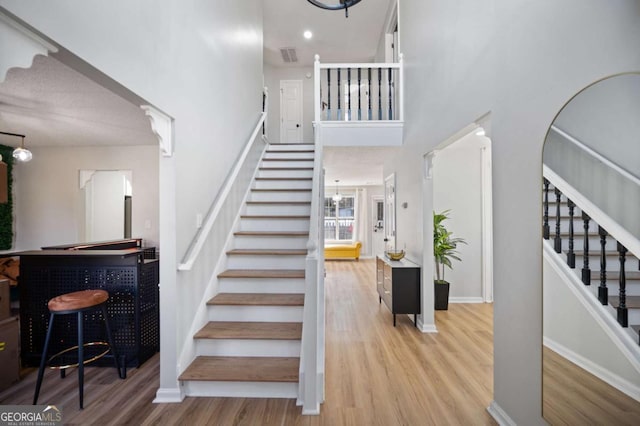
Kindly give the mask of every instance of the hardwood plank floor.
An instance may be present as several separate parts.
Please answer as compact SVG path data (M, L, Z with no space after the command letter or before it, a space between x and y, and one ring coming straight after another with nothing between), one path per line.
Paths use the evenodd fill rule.
M399 315L394 329L391 314L384 304L380 306L375 288L375 266L372 260L326 262L326 293L327 297L326 342L326 401L321 407L321 416L302 416L294 400L278 399L187 398L181 404L152 404L158 384L159 359L157 355L137 370L130 370L126 381L119 380L114 368L87 368L85 380L85 409L79 412L77 398L77 377L73 371L63 380L53 371L46 374L39 402L63 406L65 424L136 425L386 425L473 425L496 424L486 411L493 394L492 304L450 304L450 310L436 312L438 334L423 334L416 329L408 316ZM36 374L31 373L19 383L0 394L0 404L31 404Z

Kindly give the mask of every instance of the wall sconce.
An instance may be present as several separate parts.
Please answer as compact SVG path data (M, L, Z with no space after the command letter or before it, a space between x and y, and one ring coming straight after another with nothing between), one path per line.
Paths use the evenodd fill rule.
M33 154L28 149L24 148L24 141L25 135L6 132L0 132L0 134L11 136L20 137L21 139L21 143L20 147L15 148L13 152L13 156L17 161L24 162L28 162L33 158ZM1 162L1 156L0 159Z

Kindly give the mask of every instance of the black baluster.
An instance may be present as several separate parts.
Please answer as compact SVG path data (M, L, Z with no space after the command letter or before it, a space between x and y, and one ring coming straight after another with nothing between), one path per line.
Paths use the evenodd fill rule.
M327 120L331 120L331 92L330 87L331 89L331 70L329 67L327 70L327 89L328 87L327 94Z
M382 69L378 67L378 87L379 91L378 102L378 120L382 120L382 106L381 89Z
M360 84L361 86L361 68L358 68L357 76L358 84L358 121L362 120L361 119L361 89Z
M586 285L591 285L591 273L589 265L589 238L588 234L589 230L589 225L590 217L586 213L582 212L582 218L584 225L583 255L582 281Z
M617 319L619 323L623 327L628 327L628 311L626 305L626 284L625 259L627 251L628 251L625 246L618 242L617 247L619 254L620 267L619 284L619 304L617 310Z
M561 253L562 249L562 242L560 232L560 222L561 218L560 215L561 197L561 193L559 189L555 188L554 192L556 196L556 217L555 232L554 245L554 249L557 253Z
M351 119L351 68L347 68L348 76L347 93L346 92L348 103L348 107L346 112L347 116L347 120L350 121Z
M337 120L341 120L341 104L342 106L341 97L341 70L339 67L337 70L337 93L338 97L337 114Z
M548 198L549 186L550 182L545 178L543 178L544 192L543 215L543 238L547 240L549 239L550 235L549 219L548 210L549 205Z
M569 225L569 249L567 255L567 263L570 268L575 269L575 263L574 240L574 222L573 224L575 203L568 199L569 219L570 220Z
M388 102L389 100L389 111L388 120L392 120L393 118L392 103L392 70L390 67L388 70L388 81L389 97Z
M602 305L608 305L608 289L606 285L606 253L605 249L606 243L607 231L599 225L598 228L598 233L600 237L600 244L601 248L600 253L600 283L598 289L598 298Z
M372 120L372 116L371 95L371 80L372 72L371 68L368 68L368 93L367 91L368 97L368 120Z

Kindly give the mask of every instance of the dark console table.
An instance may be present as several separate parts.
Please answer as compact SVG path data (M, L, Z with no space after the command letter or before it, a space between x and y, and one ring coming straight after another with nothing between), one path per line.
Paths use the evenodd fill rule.
M414 314L414 324L417 328L417 314L420 314L420 266L405 259L398 261L393 261L383 256L377 256L376 261L376 277L377 291L379 295L379 304L383 301L391 311L393 315L393 325L396 326L396 314Z
M20 258L20 278L21 358L24 366L39 366L49 318L48 300L61 294L88 289L104 289L110 293L107 309L118 353L124 356L127 367L138 367L159 350L159 261L151 256L152 251L140 247L121 249L121 241L110 244L100 243L101 247L97 248L89 244L52 247L46 250L13 253ZM54 324L53 336L57 339L51 342L49 354L54 354L75 344L77 326L75 316L58 318ZM106 341L105 332L101 322L86 320L85 325L85 341ZM93 365L113 366L113 361L105 357ZM100 314L96 312L87 312L87 319Z

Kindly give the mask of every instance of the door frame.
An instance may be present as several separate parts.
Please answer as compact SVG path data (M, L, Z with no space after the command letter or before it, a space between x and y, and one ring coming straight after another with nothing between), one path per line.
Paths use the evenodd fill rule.
M284 112L284 104L283 99L284 91L283 84L289 82L296 82L299 86L299 97L298 101L299 109L300 125L299 129L300 135L299 142L300 144L304 143L304 123L303 116L304 112L303 101L303 80L295 80L288 79L284 80L280 80L280 142L285 143L285 136Z
M377 204L382 202L383 208L383 225L382 232L384 232L384 204L385 202L384 195L376 195L371 197L371 214L370 212L371 222L370 232L371 238L370 237L371 245L371 253L374 258L377 255L383 253L375 253L375 246L374 241L377 233L376 229L381 230L376 228L377 222ZM384 240L385 236L383 233L382 237L383 241L383 250L384 248Z

